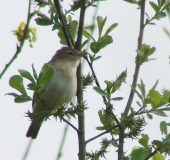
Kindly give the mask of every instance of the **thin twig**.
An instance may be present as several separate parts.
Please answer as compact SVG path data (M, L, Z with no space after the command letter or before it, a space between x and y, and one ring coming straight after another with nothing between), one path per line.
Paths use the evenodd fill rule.
M65 19L64 19L61 7L59 0L54 0L54 2L57 12L59 16L60 21L62 24L62 28L64 35L65 38L67 42L67 46L70 47L74 48L72 47L74 47L74 43L73 45L70 38L70 34L69 34L67 26L65 22Z
M79 128L78 137L79 151L78 156L79 160L85 160L86 145L85 142L85 120L84 109L79 116L78 114L78 130ZM80 14L79 20L78 33L75 45L75 49L80 50L82 41L83 30L84 26L85 14L85 4L86 0L82 0L80 1L81 5ZM82 67L81 63L80 63L77 70L77 83L78 81L77 88L77 96L78 104L81 104L83 101L83 88L82 71Z
M141 50L142 43L143 39L144 29L145 26L144 25L145 6L145 0L142 0L141 3L140 23L140 27L138 41L138 45L137 49L140 50ZM119 127L119 143L118 156L118 160L122 160L123 158L124 148L123 150L124 144L124 129L121 127ZM139 57L137 54L136 58L136 62L135 71L133 79L132 86L134 88L136 88L139 72L140 68ZM124 116L128 115L128 113L132 104L134 96L134 92L135 93L133 89L131 89L127 104L123 114Z
M143 39L144 29L145 25L144 27L144 23L145 7L145 0L142 0L141 3L141 12L140 16L141 14L140 21L140 27L138 41L138 45L137 49L140 50L141 50L142 43ZM133 78L132 87L135 88L136 88L138 78L140 67L139 58L138 54L136 57L136 61L135 72ZM124 112L124 115L127 115L129 111L132 104L133 99L134 97L134 93L135 93L133 89L131 89L127 104Z
M80 131L72 124L64 118L61 119L65 122L75 130L78 132Z
M93 140L98 138L103 135L108 133L114 129L118 127L118 125L114 126L107 130L99 134L98 135L91 138L87 140L86 139L86 144Z
M33 17L35 13L30 13L31 11L31 0L29 0L28 12L27 19L26 27L25 27L23 36L19 47L17 44L16 49L16 51L14 55L11 59L8 64L6 64L3 70L0 75L0 79L1 79L3 75L4 75L7 70L11 65L17 57L21 51L25 42L29 26L31 18Z
M151 153L150 154L149 156L144 159L145 160L149 160L149 158L150 158L157 153L160 149L159 146L156 150Z

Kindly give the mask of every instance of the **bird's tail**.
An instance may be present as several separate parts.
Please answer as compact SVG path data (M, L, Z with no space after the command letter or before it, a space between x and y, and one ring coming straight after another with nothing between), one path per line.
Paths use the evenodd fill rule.
M31 122L31 123L26 134L26 137L31 137L32 139L36 139L37 136L40 129L42 123Z

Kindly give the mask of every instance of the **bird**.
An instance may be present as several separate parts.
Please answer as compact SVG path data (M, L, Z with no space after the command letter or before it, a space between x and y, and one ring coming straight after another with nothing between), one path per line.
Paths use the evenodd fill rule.
M71 100L76 94L77 88L77 78L76 71L82 57L86 55L86 53L82 53L70 47L62 47L62 48L58 50L52 58L47 64L53 67L54 69L54 73L52 77L43 88L49 89L44 93L40 96L41 101L36 100L37 101L33 101L32 109L33 109L32 115L36 115L36 114L49 109L53 109L57 106L59 105L68 104ZM30 125L26 134L26 137L31 137L32 139L36 139L38 134L44 118L42 118L35 121L34 119L33 119ZM41 102L45 102L45 104Z

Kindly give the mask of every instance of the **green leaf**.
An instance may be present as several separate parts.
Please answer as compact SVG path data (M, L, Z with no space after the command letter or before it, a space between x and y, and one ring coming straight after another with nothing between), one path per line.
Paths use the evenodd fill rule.
M19 96L15 98L14 101L16 103L24 103L29 101L33 101L32 100L29 96Z
M31 83L27 85L28 87L28 89L36 91L40 90L42 87L41 85L33 84L35 83Z
M151 2L149 2L151 6L155 11L156 13L159 12L159 8L155 3L150 1Z
M164 12L159 12L154 18L154 19L158 19L166 17L166 13Z
M147 117L152 120L153 118L153 116L151 114L147 113Z
M103 56L98 56L94 58L94 61L99 59Z
M118 90L121 86L122 82L123 81L119 80L114 84L113 88L112 86L111 94Z
M105 130L105 127L103 125L102 127L100 126L95 128L97 129L95 130Z
M170 148L170 140L166 140L163 142L163 146L162 147Z
M36 93L39 95L41 95L48 91L48 89L46 88L44 88L40 90Z
M77 28L78 26L78 22L75 20L71 22L71 28L70 32L73 39L74 40L75 40Z
M31 74L27 71L25 70L20 69L18 70L21 76L29 80L33 83L35 84L35 81Z
M38 85L43 86L48 83L54 74L54 68L51 66L47 64L44 64L44 66L42 68L39 76L37 82Z
M142 79L141 80L141 84L138 84L138 86L141 92L143 97L145 97L145 92L146 94L145 90L145 86Z
M65 36L62 30L61 29L58 33L58 37L60 38L60 43L64 45L68 45L67 44L65 37Z
M37 80L38 78L37 79L37 74L33 64L32 65L32 69L34 78Z
M13 88L17 90L21 93L26 96L27 94L23 84L23 78L22 77L18 75L15 75L11 77L9 81L9 85Z
M92 35L85 30L83 30L83 36L87 38L88 40L93 39L94 43L96 41Z
M101 43L99 42L92 42L90 46L91 51L95 54L99 52L101 48Z
M166 0L156 0L158 1L158 5L160 9L164 4Z
M164 117L168 117L167 116L163 111L159 110L153 110L155 111L151 111L151 113Z
M157 140L153 140L153 142L152 143L158 147L161 147L163 143L162 142L162 141Z
M111 36L107 35L107 36L100 37L102 38L97 42L100 43L101 49L105 47L113 42L113 40Z
M111 100L115 101L119 101L123 100L123 97L114 97L116 98L111 98Z
M167 135L167 131L168 133L167 128L167 123L164 121L163 120L160 124L160 127L161 133Z
M150 104L151 104L153 109L160 107L158 106L162 99L162 98L161 94L157 91L152 89L153 90L150 90L148 95L147 98L149 98L150 102Z
M39 17L35 19L37 25L44 26L48 26L53 24L53 22L48 18L41 18Z
M105 91L98 87L93 87L94 90L99 94L103 96L107 96L107 95Z
M136 89L136 87L135 89L132 85L131 87L132 89L143 102L143 97L142 96Z
M146 148L148 148L148 144L149 138L147 134L142 134L142 138L138 140L139 143Z
M107 18L106 16L104 20L103 21L103 17L99 16L97 18L98 27L99 35L99 39L100 39L102 32L104 26L107 19Z
M163 5L165 6L161 9L164 10L165 10L169 8L170 6L170 2L167 1L166 5Z
M162 155L158 152L155 154L154 154L151 160L165 160L164 156Z
M148 155L149 157L150 152L147 148L139 147L141 148L133 149L133 150L131 154L131 160L144 160Z
M104 35L105 36L109 34L112 30L118 26L118 25L119 24L115 23L111 25L106 31Z
M81 50L89 41L88 39L84 41L81 46Z
M159 80L157 80L152 88L152 90L155 90L159 82Z
M15 93L11 92L12 93L7 93L4 95L10 95L14 97L18 97L19 95Z

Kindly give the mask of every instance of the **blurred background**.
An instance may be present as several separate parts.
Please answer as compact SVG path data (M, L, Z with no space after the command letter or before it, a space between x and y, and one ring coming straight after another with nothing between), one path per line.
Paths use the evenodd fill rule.
M29 119L25 113L31 109L31 102L17 104L13 102L13 97L4 94L16 91L9 86L9 78L15 74L19 74L18 69L24 69L32 72L31 65L32 63L38 73L44 63L49 61L56 51L62 47L57 36L57 31L52 31L52 26L44 27L37 26L34 20L32 20L29 27L36 27L38 39L31 49L27 41L21 52L14 62L4 75L0 80L0 103L1 101L0 122L1 129L0 136L0 148L1 152L0 157L1 160L22 160L26 149L30 139L26 138L25 135L30 123ZM121 102L114 102L115 114L119 117L124 110L129 94L134 71L135 61L139 28L140 12L136 6L123 1L113 1L109 0L100 2L97 15L107 18L105 30L113 23L118 23L118 27L111 33L114 42L97 54L103 57L94 64L94 69L103 89L105 88L104 80L114 80L123 71L127 69L127 77L126 84L123 84L120 91L116 92L115 96L123 96L124 98ZM155 21L156 25L148 25L145 30L143 43L156 47L156 53L151 57L157 59L143 64L140 71L139 80L142 79L148 91L153 85L159 78L158 90L162 90L163 88L170 89L170 66L169 62L170 48L170 40L163 30L164 27L170 30L170 25L168 17L159 21ZM8 0L1 2L0 11L1 24L0 27L0 73L15 53L17 40L13 35L12 30L16 30L21 22L26 22L28 6L28 2L21 0L13 1ZM33 141L27 160L55 160L57 155L62 136L64 131L65 123L51 119L44 123L42 126L37 139ZM87 88L84 95L84 100L86 100L88 109L85 113L86 118L86 140L100 133L94 127L101 126L98 114L98 110L104 107L101 97L93 90L92 86ZM78 150L77 135L73 129L69 128L61 159L68 160L73 159L77 159ZM169 117L153 116L153 120L147 120L148 125L143 132L151 137L150 142L155 139L161 140L161 133L159 129L159 123L163 120L169 122ZM87 9L86 15L85 26L92 24L92 17L95 10L94 6ZM102 136L87 145L87 151L95 150L100 148L99 144L102 138ZM139 144L134 140L129 139L125 145L125 152L130 153L133 147ZM106 155L106 159L117 159L117 152L110 146L110 152ZM152 18L154 12L147 2L146 11ZM91 71L85 62L84 69L84 74L88 74ZM66 1L62 3L64 8L69 6L70 1ZM71 122L77 127L77 120L72 118ZM133 107L138 109L136 102L137 98L134 99ZM78 20L78 12L72 18ZM97 38L97 28L94 33L94 37ZM31 96L33 92L28 92ZM111 135L104 135L103 137Z

